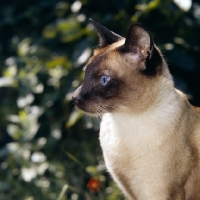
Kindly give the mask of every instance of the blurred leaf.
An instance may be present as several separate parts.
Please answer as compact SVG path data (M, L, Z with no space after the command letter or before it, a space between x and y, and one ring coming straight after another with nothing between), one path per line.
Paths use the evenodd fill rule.
M148 5L148 8L146 9L151 10L156 9L160 4L160 0L155 0L151 1Z
M19 116L21 119L22 120L26 120L27 116L28 115L24 112L26 111L20 110L19 112Z
M65 184L62 189L62 190L59 195L57 199L58 200L62 200L64 196L67 189L68 189L68 185L66 184Z
M70 115L68 121L67 120L66 127L68 128L76 124L76 123L82 116L83 115L81 111L79 110L74 110Z
M23 131L16 125L14 125L10 124L9 126L8 124L7 130L8 134L15 140L16 140L20 139L23 134Z
M56 37L57 33L56 26L54 25L48 25L44 28L43 32L43 36L48 39L52 39Z
M80 23L78 21L71 19L67 20L59 20L57 23L57 28L59 35L60 33L61 38L60 38L62 42L72 42L74 40L78 39L85 34L85 30L81 28Z
M98 172L96 166L88 166L87 168L86 166L86 171L92 176L97 176L98 174Z
M20 56L24 56L28 54L30 46L31 40L31 38L27 38L23 40L18 44L18 55Z
M74 155L67 151L63 149L64 153L72 160L81 167L84 168L84 166L81 161L78 160Z
M5 192L9 191L10 187L8 183L4 181L0 181L0 191Z
M17 86L17 82L15 81L16 80L10 77L1 77L0 80L0 87L6 87L13 86Z
M56 13L58 17L63 17L68 10L69 8L69 4L67 2L61 1L57 3L56 6Z
M54 68L58 66L60 66L64 67L68 69L71 67L71 64L69 60L66 59L68 58L61 56L56 56L58 57L54 57L50 60L46 62L46 66L49 68Z

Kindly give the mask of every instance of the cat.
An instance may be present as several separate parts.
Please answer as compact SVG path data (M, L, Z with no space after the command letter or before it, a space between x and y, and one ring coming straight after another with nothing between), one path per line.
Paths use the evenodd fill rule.
M81 109L87 114L93 116L101 116L100 133L100 144L102 148L105 162L107 169L119 187L128 199L133 200L200 200L200 109L190 105L185 95L180 91L174 88L174 83L166 63L160 51L154 42L149 32L141 25L137 23L132 25L129 29L126 38L122 37L91 19L100 40L99 46L94 51L92 56L84 67L85 75L83 82L73 94L73 99L77 108Z

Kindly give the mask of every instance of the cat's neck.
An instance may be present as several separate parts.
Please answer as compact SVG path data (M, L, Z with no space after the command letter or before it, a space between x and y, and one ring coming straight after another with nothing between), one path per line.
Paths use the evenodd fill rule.
M115 112L111 113L107 113L103 115L101 125L101 135L106 137L110 137L104 135L108 134L112 135L122 141L129 143L129 142L137 144L142 143L146 141L154 140L156 138L162 137L162 141L166 135L173 134L179 119L181 118L181 112L180 104L182 104L182 98L174 90L174 94L169 97L164 97L163 99L159 99L160 103L148 109L144 112L138 113Z

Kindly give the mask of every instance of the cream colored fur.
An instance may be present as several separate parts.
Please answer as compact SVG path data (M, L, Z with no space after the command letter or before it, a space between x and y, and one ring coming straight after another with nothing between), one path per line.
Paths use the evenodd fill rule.
M150 107L144 112L139 114L131 113L116 112L104 114L102 120L100 130L100 141L103 152L106 165L109 171L122 190L130 199L145 200L165 200L169 199L169 185L171 186L175 181L179 182L180 177L183 173L188 174L188 168L191 162L192 146L188 132L188 126L193 126L191 119L192 118L197 120L198 118L191 108L183 94L179 91L174 89L170 83L167 89L158 92L159 96L155 97L156 99L155 104ZM166 81L164 77L158 83L160 91L162 87L166 88ZM184 191L180 189L180 194L172 199L177 199L184 200ZM186 165L183 167L175 164L177 159ZM200 128L191 134L200 136ZM196 125L198 124L194 124L194 130Z

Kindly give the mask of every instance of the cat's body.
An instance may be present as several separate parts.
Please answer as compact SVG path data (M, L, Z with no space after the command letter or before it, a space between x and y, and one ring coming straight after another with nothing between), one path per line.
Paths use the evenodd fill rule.
M131 200L200 200L200 117L197 113L200 108L193 108L188 102L184 94L174 88L173 82L166 63L157 47L154 44L149 34L144 28L137 24L132 26L129 31L126 39L115 34L104 27L93 21L93 23L101 39L100 47L95 51L93 56L89 61L85 68L86 74L83 84L78 88L73 97L77 106L88 114L95 115L102 115L102 119L100 129L100 141L107 169L127 197Z
M122 113L105 114L102 119L100 133L100 140L107 168L124 193L131 199L151 200L162 199L178 199L183 200L187 198L186 195L191 197L186 199L197 200L200 199L200 176L199 178L200 168L198 158L200 152L195 148L200 146L200 125L194 126L195 132L191 135L191 128L188 124L193 123L198 117L191 118L190 115L185 114L185 111L179 110L166 101L162 103L164 105L154 110L150 110L142 114L135 115ZM197 173L194 175L198 182L189 180L191 172L197 169ZM198 196L192 196L192 190L196 185L198 194L193 194ZM187 184L192 184L192 187L188 189ZM187 193L185 195L185 188L187 189ZM164 134L160 138L160 133ZM175 118L171 116L177 116Z

